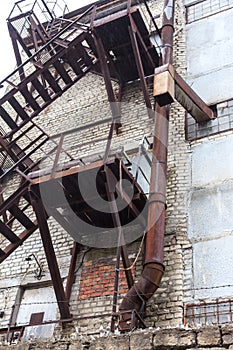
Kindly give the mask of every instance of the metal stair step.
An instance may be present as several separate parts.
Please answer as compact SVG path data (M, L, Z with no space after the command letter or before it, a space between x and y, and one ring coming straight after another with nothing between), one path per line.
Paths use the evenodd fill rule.
M83 72L75 57L74 57L71 52L70 54L67 58L69 64L73 70L76 74L78 76L83 75Z
M77 45L78 51L81 55L81 56L85 63L88 67L92 65L92 60L90 56L88 54L86 50L81 43Z
M34 79L33 81L32 79L32 84L38 92L41 97L42 97L45 102L47 102L51 101L51 97L50 96L43 85L42 85L38 79Z
M17 125L10 116L1 105L0 108L0 115L5 122L12 130L17 128Z
M0 248L0 257L1 257L5 256L5 252Z
M60 93L62 91L61 87L57 84L56 80L52 75L49 70L47 70L42 73L42 74L45 79L49 84L51 88L52 88L55 93Z
M56 70L59 74L63 80L67 85L72 84L72 80L64 67L65 66L58 61L56 61L55 63L54 61L54 66Z
M3 251L2 249L0 250L4 253L2 255L0 252L0 263L2 262L19 247L25 240L31 236L34 231L38 228L37 222L35 220L33 227L29 228L31 229L26 229L19 235L18 240L17 242L9 244Z
M20 240L18 236L16 235L15 234L9 227L0 220L0 231L4 237L10 241L11 243L15 243L19 241Z
M23 120L25 120L29 118L29 116L24 109L20 104L14 97L13 95L8 101L10 104L18 114L21 118Z
M21 93L24 97L29 106L31 106L32 107L34 111L40 110L41 108L34 98L33 97L31 93L26 89L28 88L23 88L21 91Z
M17 220L27 229L28 229L32 228L34 224L33 223L24 213L18 206L14 205L12 205L8 210L14 217Z

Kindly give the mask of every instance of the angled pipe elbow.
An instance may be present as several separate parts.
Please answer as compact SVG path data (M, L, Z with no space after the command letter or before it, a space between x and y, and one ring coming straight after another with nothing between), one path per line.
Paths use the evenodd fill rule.
M156 262L152 262L145 265L141 276L137 283L130 289L126 296L123 300L119 308L120 317L119 322L119 329L122 331L130 329L131 325L131 320L132 310L139 312L143 311L145 303L151 298L159 286L164 273L164 265Z

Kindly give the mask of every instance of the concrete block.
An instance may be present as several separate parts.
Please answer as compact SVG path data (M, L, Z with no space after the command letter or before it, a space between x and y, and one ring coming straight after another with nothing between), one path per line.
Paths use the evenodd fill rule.
M232 59L230 53L233 48L233 39L228 29L232 20L232 16L233 10L221 12L214 16L211 16L202 21L194 22L187 26L187 74L190 82L194 90L208 103L215 103L221 100L231 99L230 91L232 90L232 79L229 79L232 73L233 68L231 67ZM229 51L224 49L227 47L231 48Z
M189 232L188 234L190 239L194 239L213 238L221 234L231 232L233 228L233 220L232 216L233 208L233 203L232 199L233 195L233 183L226 183L215 186L208 187L204 189L194 190L191 195L189 206Z
M195 346L196 342L195 338L195 334L193 331L189 331L178 329L162 329L156 332L153 341L154 348L159 350L162 346L171 347L181 347L188 346L186 347Z
M223 325L221 328L222 333L222 337L223 345L232 345L232 350L233 348L233 326L231 325Z
M192 186L203 186L210 183L212 184L214 183L223 181L227 179L233 178L233 165L232 158L233 140L233 136L229 134L228 138L220 140L214 141L208 141L201 144L192 149Z
M137 349L140 343L140 348L144 350L152 350L153 348L153 334L148 332L139 332L135 333L132 333L130 337L130 349Z
M233 274L232 268L233 260L232 252L233 240L232 236L227 237L223 237L216 240L212 240L204 242L195 243L193 247L194 280L194 288L201 288L195 291L196 298L215 298L220 296L222 297L226 297L232 294L232 287L226 287L232 284ZM220 287L221 286L227 286L225 287Z
M220 101L233 98L231 93L233 86L233 80L228 78L233 75L233 67L227 66L215 71L203 73L199 75L195 76L188 75L187 81L192 87L195 92L208 104L214 104Z
M226 45L230 50L233 48L233 41L228 29L232 19L233 10L228 10L230 11L220 13L215 16L208 17L203 21L193 23L187 26L187 41L188 53L187 58L188 70L188 74L195 75L221 68L232 63L232 59L229 51L225 49ZM204 31L206 35L202 35Z
M106 338L100 338L93 342L90 347L89 350L128 350L129 348L129 337L127 334L126 336L122 336L114 337L114 336Z
M217 346L221 344L221 340L220 331L218 326L212 326L210 327L204 327L198 331L197 336L197 345L200 346Z

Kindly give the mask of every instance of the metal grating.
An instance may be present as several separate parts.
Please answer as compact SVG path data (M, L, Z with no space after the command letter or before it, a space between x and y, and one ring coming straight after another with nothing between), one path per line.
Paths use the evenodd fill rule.
M190 141L198 139L216 134L230 130L233 130L233 99L228 101L222 102L214 106L216 110L217 116L218 117L213 120L201 123L197 123L190 115L186 115L186 140Z
M233 8L233 0L200 0L186 7L186 17L187 23L191 23L198 20L205 18L211 15L213 15L219 12Z
M185 306L184 319L184 325L191 326L204 325L217 324L221 324L228 323L233 321L233 317L232 313L233 307L233 299L229 299L227 300L217 300L208 302L190 303Z

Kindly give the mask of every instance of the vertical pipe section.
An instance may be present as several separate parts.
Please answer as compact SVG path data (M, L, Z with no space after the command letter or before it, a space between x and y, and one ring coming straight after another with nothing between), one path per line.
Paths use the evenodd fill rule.
M123 300L119 308L120 317L119 326L121 330L130 330L131 322L131 316L132 310L142 311L146 301L151 298L159 286L164 272L164 267L163 263L164 257L165 209L166 211L166 184L167 162L168 132L170 106L159 107L157 103L156 107L154 133L153 154L151 172L149 205L148 210L148 230L146 240L144 268L141 276L136 284L132 287ZM163 23L161 34L163 48L162 53L162 64L172 63L174 23L174 12L175 0L164 0Z

